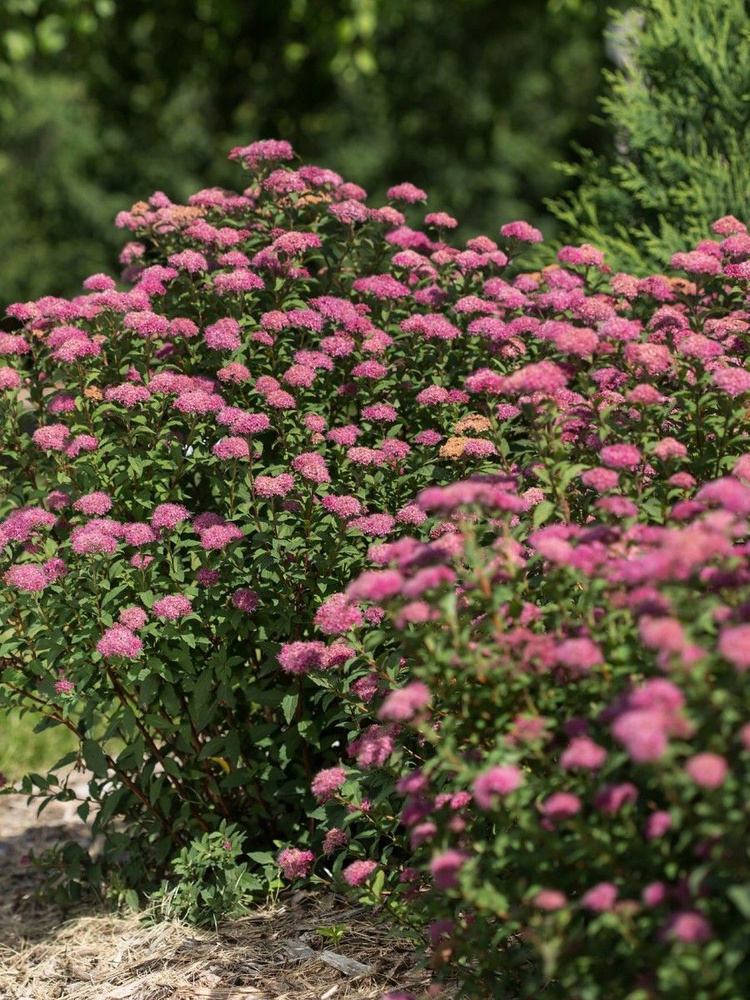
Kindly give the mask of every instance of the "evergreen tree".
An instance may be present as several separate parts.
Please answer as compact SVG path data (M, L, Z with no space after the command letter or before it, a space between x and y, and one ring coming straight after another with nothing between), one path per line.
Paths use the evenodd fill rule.
M459 217L464 238L522 217L552 233L556 224L543 210L542 199L562 191L565 182L552 164L566 155L572 140L602 150L598 129L591 123L605 58L603 32L609 16L605 6L585 0L294 0L0 0L0 182L5 208L0 217L0 304L47 294L74 294L87 273L115 267L122 236L109 224L117 211L158 189L179 200L202 186L236 184L236 168L215 152L267 136L288 138L305 159L322 162L365 187L375 200L385 196L385 179L410 180L430 192L430 207Z
M571 193L547 205L563 225L567 242L589 242L604 250L612 267L643 273L664 268L673 252L688 249L707 236L711 221L730 213L745 221L750 215L750 13L746 0L642 0L638 8L617 16L611 38L619 52L621 67L605 73L610 91L602 101L605 121L612 134L612 152L608 157L581 150L581 162L561 168L580 185Z

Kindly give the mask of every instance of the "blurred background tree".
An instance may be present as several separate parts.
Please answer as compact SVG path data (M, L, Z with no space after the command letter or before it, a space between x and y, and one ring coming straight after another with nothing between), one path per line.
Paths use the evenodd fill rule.
M305 161L330 166L365 187L377 199L391 183L408 179L430 191L430 207L458 215L464 236L493 231L503 222L523 216L553 235L557 225L542 204L569 183L552 164L568 156L572 141L604 154L608 132L591 122L606 56L603 34L609 15L599 0L158 0L4 0L0 6L0 188L5 196L0 222L0 302L77 291L86 274L115 266L121 237L111 224L116 211L160 188L176 200L209 185L242 186L242 174L224 158L230 147L261 137L288 137Z
M603 155L581 149L579 161L564 168L573 185L572 192L548 204L562 226L561 237L572 242L591 242L604 251L611 266L641 274L665 269L673 253L691 248L708 236L710 223L728 213L747 221L750 217L750 4L745 0L639 0L638 6L615 18L610 36L616 42L621 68L605 72L607 85L601 125L612 135Z

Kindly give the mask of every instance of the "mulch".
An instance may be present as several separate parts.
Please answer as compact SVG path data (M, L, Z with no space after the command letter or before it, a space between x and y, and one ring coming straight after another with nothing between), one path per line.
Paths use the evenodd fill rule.
M399 989L423 995L431 982L430 972L420 968L411 942L395 938L383 921L332 893L288 892L271 904L208 931L172 921L148 923L140 913L112 913L103 906L90 904L65 912L43 898L43 875L27 858L71 839L88 846L91 839L86 825L75 815L76 802L53 804L38 817L23 795L0 795L0 996L5 1000L356 1000L378 1000L384 992ZM344 924L345 930L335 946L319 929ZM81 782L78 794L85 795L85 782Z

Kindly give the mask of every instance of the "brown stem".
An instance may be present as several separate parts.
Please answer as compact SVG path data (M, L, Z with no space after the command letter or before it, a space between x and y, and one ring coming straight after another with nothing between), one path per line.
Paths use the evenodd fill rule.
M167 818L155 805L151 803L147 796L118 765L112 756L103 751L108 766L126 786L156 818L170 837L176 836L172 825ZM82 744L85 737L80 731L70 720L44 709L48 708L48 703L42 698L24 690L9 682L3 682L12 690L31 701L45 707L37 710L40 714L68 728ZM184 844L184 837L178 837Z
M188 794L182 782L175 776L170 774L165 764L165 759L150 733L140 720L138 714L138 707L130 704L128 697L111 666L107 665L106 672L119 701L123 707L131 711L136 725L141 734L157 760L161 765L167 778L173 786L183 801L187 803L191 814L199 826L204 832L208 832L210 828L197 810L195 804L191 802Z

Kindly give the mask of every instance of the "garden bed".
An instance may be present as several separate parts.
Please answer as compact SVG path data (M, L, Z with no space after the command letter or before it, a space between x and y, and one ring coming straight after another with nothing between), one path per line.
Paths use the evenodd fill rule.
M171 921L146 925L141 914L119 914L88 904L66 913L39 898L43 875L26 860L70 838L85 844L90 839L87 828L75 814L76 803L54 803L38 817L23 795L3 796L0 814L0 856L4 865L0 880L0 995L9 1000L193 1000L348 1000L374 1000L395 986L419 991L430 978L416 967L413 950L407 942L397 943L370 914L351 907L337 896L294 892L240 919L226 922L217 930L201 930ZM320 931L337 925L344 930L335 945Z

